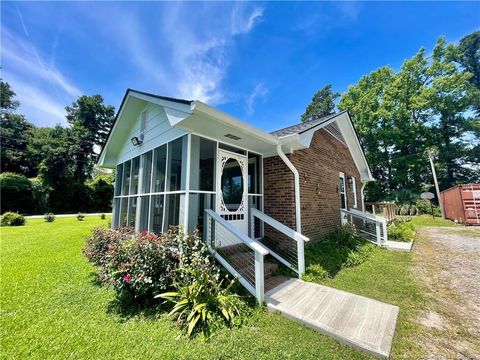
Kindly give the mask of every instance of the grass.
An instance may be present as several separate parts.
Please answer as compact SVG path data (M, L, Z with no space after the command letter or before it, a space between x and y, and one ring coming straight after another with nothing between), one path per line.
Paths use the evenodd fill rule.
M434 218L430 215L422 215L418 216L412 216L411 218L413 223L415 227L427 227L431 226L440 227L451 227L460 226L449 220L445 220L440 217L436 217Z
M416 320L421 312L428 307L430 300L424 294L423 287L413 275L411 271L413 259L411 253L390 251L386 249L377 247L370 253L367 261L353 268L343 268L335 273L333 277L314 281L323 285L343 290L391 304L399 306L401 310L398 318L395 336L392 346L392 358L406 359L423 358L427 356L422 346L417 340L417 336L428 330L418 324ZM307 265L318 264L326 268L330 268L332 259L324 259L324 257L311 257L311 249L307 246L306 251ZM314 245L313 251L317 252Z
M280 359L364 359L368 356L277 314L270 313L260 307L253 309L252 313L241 328L221 331L208 340L200 336L192 340L177 338L181 331L162 313L142 312L126 314L118 310L114 296L113 290L95 284L94 270L81 253L85 237L94 226L108 223L109 219L87 217L81 223L74 218L57 218L53 223L47 223L43 219L27 220L27 224L21 227L1 228L0 254L1 258L0 304L1 308L0 323L2 358L85 358L94 359L113 358L117 359L140 358L175 359ZM383 297L380 287L372 294L368 294L377 274L382 277L381 270L386 271L391 261L385 258L381 263L385 270L374 261L372 269L359 267L360 273L356 279L365 285L364 293L369 296ZM348 287L354 285L345 280L337 284ZM341 271L336 278L341 279L346 276Z

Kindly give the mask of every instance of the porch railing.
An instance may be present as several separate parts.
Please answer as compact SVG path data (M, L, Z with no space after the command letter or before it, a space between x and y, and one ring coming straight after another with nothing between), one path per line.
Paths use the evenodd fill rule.
M268 250L270 254L282 263L294 271L300 276L305 273L305 265L304 244L309 241L309 238L286 226L255 208L250 208L251 223L251 234L255 233L254 229L255 223L255 218L259 219L262 223L267 224L277 231L284 235L289 239L271 239L268 235L263 237L260 241Z
M264 256L270 252L260 243L252 239L211 209L205 209L206 220L205 233L204 239L209 250L215 257L232 275L236 277L239 281L252 295L256 297L259 303L263 303L264 297Z
M387 228L387 219L368 213L353 209L348 210L344 209L340 209L342 225L349 224L353 226L358 234L364 237L368 240L374 242L379 245L383 245L388 241Z

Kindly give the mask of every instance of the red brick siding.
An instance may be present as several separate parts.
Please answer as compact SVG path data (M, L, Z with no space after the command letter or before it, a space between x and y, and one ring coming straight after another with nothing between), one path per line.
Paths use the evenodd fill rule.
M347 147L323 129L314 133L310 148L296 151L292 154L287 155L299 172L300 178L302 233L313 241L317 241L340 226L340 195L338 191L339 179L339 172L344 172L346 179L347 207L353 207L353 188L348 182L348 177L352 176L356 177L357 199L357 207L361 210L361 198L360 194L361 184L359 173ZM280 221L286 225L295 228L295 214L294 181L293 174L278 156L264 159L264 203L265 213Z

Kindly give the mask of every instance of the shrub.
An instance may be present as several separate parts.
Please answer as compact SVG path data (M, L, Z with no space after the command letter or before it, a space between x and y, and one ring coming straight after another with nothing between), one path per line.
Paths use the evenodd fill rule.
M146 300L166 290L171 289L175 280L188 281L190 276L187 270L192 268L207 272L216 267L214 262L197 233L185 234L180 230L172 228L166 233L159 236L145 232L135 235L133 229L129 228L105 229L107 228L95 228L92 234L87 240L83 251L89 261L99 267L99 281L113 285L119 298Z
M2 211L6 212L7 211L27 213L32 213L34 207L33 200L32 185L28 178L22 175L10 172L0 173L0 193L2 205Z
M414 226L412 222L399 222L401 223L393 224L389 225L387 229L388 239L391 240L407 242L412 242L415 237L415 230Z
M344 263L344 267L349 268L357 266L367 261L370 256L374 250L376 246L372 243L367 242L358 246L357 249L353 250L349 252L346 259Z
M53 222L55 220L56 216L51 212L47 213L44 216L45 221L49 222Z
M83 220L85 217L85 215L81 213L78 213L77 216L77 220L79 221L83 221Z
M1 226L20 226L24 225L26 221L24 216L20 214L13 212L5 212L1 218Z
M218 322L222 321L229 326L240 324L243 316L242 305L237 295L231 293L229 288L233 285L233 281L224 289L223 282L227 280L226 278L219 280L220 274L219 270L206 272L192 269L189 268L187 277L193 279L190 281L180 281L174 285L176 291L163 293L156 296L156 298L162 298L174 305L168 316L175 318L182 329L189 337L196 333L202 331L205 336L210 336L212 328L216 326Z
M106 219L106 216L103 212L100 216L101 219L104 220Z
M317 264L311 264L306 268L306 272L305 273L302 277L303 280L313 282L319 282L325 279L329 276L328 271L324 269L321 265Z

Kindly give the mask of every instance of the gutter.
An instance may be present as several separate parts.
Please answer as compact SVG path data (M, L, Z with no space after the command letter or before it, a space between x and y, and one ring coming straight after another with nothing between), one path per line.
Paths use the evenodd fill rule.
M277 153L283 161L289 168L292 172L294 176L295 200L295 205L296 231L301 234L301 219L300 196L300 187L299 172L288 158L283 151L280 143L278 142L276 147Z

